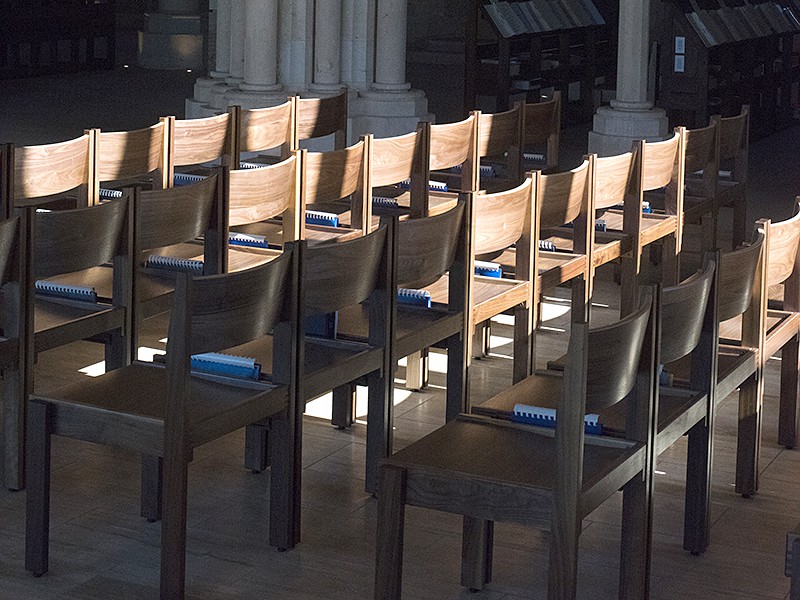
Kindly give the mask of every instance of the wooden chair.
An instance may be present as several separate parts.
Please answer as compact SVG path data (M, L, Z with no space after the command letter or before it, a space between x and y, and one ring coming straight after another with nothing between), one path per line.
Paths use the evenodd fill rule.
M321 98L308 98L296 97L295 135L294 140L297 145L291 149L298 150L301 146L300 142L334 135L333 150L344 149L347 143L348 113L348 92L345 88L341 93L331 97Z
M535 405L539 398L559 398L555 435L554 430L465 414L388 458L381 464L379 492L375 599L401 598L404 509L406 504L464 514L461 584L475 591L491 581L491 541L494 520L550 528L549 598L574 598L576 585L578 542L582 519L619 489L623 488L622 548L620 589L626 598L646 598L649 574L649 512L651 489L650 461L657 347L657 301L647 300L638 310L614 325L588 331L588 304L575 311L565 378L533 377L546 381L535 396L519 393L521 386L529 390L528 379L502 392L495 400L514 397L517 401ZM601 437L584 435L584 414L612 406L628 396L627 437L610 442Z
M297 430L295 404L300 359L296 253L287 249L284 255L265 265L240 273L192 279L187 273L178 276L165 366L140 362L58 390L50 394L31 396L29 431L29 454L30 476L26 514L26 569L38 577L48 571L51 435L58 435L123 447L143 453L157 453L164 458L164 516L161 531L161 599L184 599L187 507L187 473L193 449L260 419L271 418L275 432L270 505L270 543L283 548L291 547L295 526L292 502L299 467L295 434ZM264 382L193 372L190 367L190 354L216 351L267 335L272 330L276 350L270 363L272 379Z
M560 91L555 91L551 99L538 103L524 104L524 147L528 152L523 152L523 163L525 170L541 170L548 174L558 170L561 122L561 95Z
M269 164L288 158L292 150L297 149L295 119L297 97L290 97L287 101L282 104L265 108L249 109L243 109L238 106L229 106L228 110L234 123L233 128L236 138L234 145L239 151L234 152L230 165L232 169L241 169L242 154L263 153L268 150L278 150L278 156L265 156L261 154L254 161L258 163L265 162ZM251 162L255 159L245 158L246 162Z
M419 179L424 181L427 175L428 151L428 136L430 128L423 126L410 133L399 136L376 138L371 134L367 134L361 138L367 145L367 159L369 167L373 201L373 214L378 215L408 214L407 207L425 204L425 198L411 197L417 194L428 195L427 187L410 184L407 190L399 185L404 181L412 182Z
M164 120L150 127L131 131L105 132L95 129L93 138L96 144L94 152L96 173L93 179L94 187L91 191L91 204L98 203L106 194L101 194L101 189L115 189L127 185L140 185L157 189L169 187L166 175L166 153L168 142L166 135L166 124Z
M173 187L176 169L180 168L203 175L208 175L208 169L202 169L201 166L213 163L229 166L233 152L235 139L233 123L230 112L200 119L177 119L173 116L161 117L167 131L167 147L165 176L167 184L165 187Z
M3 433L4 485L9 489L21 489L24 484L24 404L16 399L27 399L33 379L27 369L32 369L33 362L32 347L28 342L29 333L32 329L28 307L33 298L28 283L27 251L28 243L25 237L29 231L24 213L20 216L0 222L0 289L2 293L2 334L0 338L0 364L3 370Z
M10 216L12 208L36 205L54 207L62 207L88 206L90 199L90 190L94 190L94 133L90 131L75 139L52 144L16 147L12 144L6 144L3 149L4 161L2 191L3 216Z
M367 427L367 465L377 465L378 458L386 455L391 429L392 388L394 365L392 340L395 323L396 287L394 275L393 228L390 222L366 235L343 241L331 241L309 246L303 254L302 283L304 305L303 320L308 325L309 319L332 315L325 321L332 323L337 313L339 325L328 335L306 333L299 394L298 425L305 403L323 394L364 378L370 390L368 408L370 416ZM246 466L257 473L268 465L268 425L256 424L248 428ZM346 331L343 324L344 314L352 307L355 311L362 302L367 315L365 335L356 340L339 333ZM232 349L235 354L254 358L262 364L276 351L268 337ZM295 504L298 516L300 498L298 489ZM368 470L367 477L374 477Z
M749 136L749 106L743 105L739 115L725 118L715 115L711 117L711 121L717 123L719 134L719 155L721 168L716 200L717 207L733 208L733 248L739 247L745 240L747 234L746 207L746 198L748 174Z

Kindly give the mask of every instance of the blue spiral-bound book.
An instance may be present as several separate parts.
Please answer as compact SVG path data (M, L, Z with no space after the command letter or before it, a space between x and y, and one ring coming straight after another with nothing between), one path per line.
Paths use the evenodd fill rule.
M552 241L546 240L539 240L539 250L546 251L555 252L557 249L556 245Z
M115 199L122 198L123 194L122 190L115 190L100 188L99 193L99 200L110 200Z
M317 225L333 227L339 227L339 217L334 213L323 212L321 211L306 210L305 215L305 222L309 225Z
M239 166L241 170L242 169L258 169L263 168L268 166L270 165L257 163L247 162L240 162Z
M602 232L607 232L607 222L603 219L597 219L595 222L595 231ZM566 224L563 227L574 228L574 223L570 222Z
M216 353L212 353L193 354L191 357L191 370L212 374L257 380L261 377L261 366L252 358Z
M200 260L161 255L150 255L145 262L145 268L150 268L171 271L175 271L186 272L196 274L202 274L204 265L203 261Z
M305 331L306 335L317 337L332 339L336 339L338 327L338 311L331 313L326 313L307 316L305 322Z
M502 277L502 269L499 264L485 261L475 261L474 266L474 274L482 276L500 278Z
M378 208L398 208L399 206L398 202L396 198L385 197L379 196L373 196L372 201L373 207Z
M94 287L74 285L66 285L44 280L37 280L35 283L35 290L38 295L74 300L92 303L97 303L97 294Z
M541 153L536 153L525 152L523 155L523 160L527 162L536 162L540 163L545 161L545 155Z
M241 246L261 248L269 248L268 243L265 237L260 235L229 232L229 244L235 246Z
M181 186L188 185L199 182L207 178L201 175L182 173L175 173L173 177L173 186Z
M431 296L430 292L426 290L422 290L402 288L398 288L397 296L399 303L408 305L421 306L427 308L431 308L432 304Z
M521 404L515 404L512 416L512 420L517 422L552 428L556 428L556 409L552 408L545 408ZM599 414L586 414L584 420L586 434L597 435L602 435L602 428L599 422Z
M493 165L481 165L479 168L479 173L481 177L488 178L492 178L496 177L496 171ZM457 165L450 168L450 172L454 173L459 174L463 171L463 165Z
M448 192L448 187L446 182L441 182L430 180L428 183L428 187L430 191ZM405 189L410 189L411 185L411 179L407 179L399 182L399 187Z

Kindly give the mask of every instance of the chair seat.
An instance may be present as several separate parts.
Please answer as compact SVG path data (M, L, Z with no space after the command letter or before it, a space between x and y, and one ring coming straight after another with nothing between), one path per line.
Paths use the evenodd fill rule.
M311 246L319 243L333 241L345 241L361 236L361 231L344 228L331 227L315 225L307 225L305 229L305 238ZM264 236L269 243L278 244L282 244L283 238L283 228L279 221L266 221L262 222L239 226L235 227L235 231L238 232Z
M586 256L569 252L561 252L539 251L538 264L539 290L545 290L558 286L582 275L586 270ZM501 265L504 271L513 272L516 266L516 252L514 248L508 248L499 256L492 259L492 261Z
M488 277L475 275L472 282L473 304L473 323L480 323L501 312L528 301L530 294L530 287L528 282L514 279ZM425 288L429 291L433 302L446 305L448 302L449 278L446 274L438 280Z
M797 334L800 327L800 314L782 310L768 309L766 317L765 355L769 357L778 353L789 340ZM720 324L720 338L738 343L741 336L741 315Z
M50 300L36 297L34 319L35 334L34 347L36 352L44 351L62 344L88 338L124 326L124 309L114 307L108 304L73 301Z
M658 213L643 213L641 221L641 245L645 246L662 238L666 237L676 231L677 227L677 216ZM596 218L605 220L607 229L611 231L623 231L623 211L619 209L608 209L599 212Z
M593 266L598 267L619 258L632 250L632 241L630 237L620 232L608 231L610 232L596 232L592 254ZM573 253L574 244L573 229L563 227L546 230L540 233L540 240L551 242L559 252Z
M47 395L32 395L31 399L41 399L55 404L54 433L105 444L119 445L151 454L161 454L163 445L163 425L166 413L168 390L166 369L158 364L136 362L128 366L110 371L98 377L86 379L59 389ZM231 384L232 378L217 381L197 375L190 379L189 406L193 447L261 419L280 413L289 405L287 389L269 384L242 380L239 388Z
M463 415L388 458L385 463L407 470L407 504L440 508L474 517L549 527L558 464L555 440L550 430L485 418ZM618 441L591 440L587 438L584 449L582 517L599 505L594 493L596 484L610 477L615 482L610 484L614 491L624 484L623 467L640 469L644 467L644 449L642 445ZM535 458L535 463L528 461L524 457Z

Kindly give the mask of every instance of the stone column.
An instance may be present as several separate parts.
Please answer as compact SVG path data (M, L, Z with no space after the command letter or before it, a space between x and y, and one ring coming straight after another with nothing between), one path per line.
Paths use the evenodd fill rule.
M244 57L245 31L245 0L230 0L230 34L229 75L225 81L232 86L238 86L244 79Z
M278 0L245 0L245 18L244 81L238 86L242 91L253 92L266 92L279 90L281 86L277 81L278 25Z
M317 92L324 93L329 92L334 93L341 89L341 17L342 0L317 0L315 6L313 82L309 89Z
M231 0L217 0L216 27L216 35L215 68L210 74L211 78L225 80L230 74L231 40Z
M406 41L407 13L407 0L377 0L376 13L376 28L375 81L372 86L374 90L387 91L405 91L410 89L410 84L405 81Z
M654 108L648 96L649 55L650 47L650 0L620 0L617 70L617 84L616 99L611 101L611 106L599 108L594 118L593 131L589 133L589 151L604 155L616 154L630 150L632 142L638 139L658 140L667 137L668 121L663 109Z

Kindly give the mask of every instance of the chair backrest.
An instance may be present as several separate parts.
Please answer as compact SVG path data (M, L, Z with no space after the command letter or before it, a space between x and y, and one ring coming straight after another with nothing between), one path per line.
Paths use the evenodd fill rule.
M14 147L10 145L5 148L14 168L8 173L11 181L4 186L11 192L7 200L9 208L36 204L42 198L77 190L78 206L87 206L89 201L89 190L93 189L94 133L88 132L78 138L53 144Z
M370 233L351 240L314 245L304 252L302 269L303 273L304 307L307 314L330 313L363 302L377 289L387 290L386 278L390 275L391 267L387 264L391 259L389 227L383 225Z
M295 154L276 164L253 169L230 170L228 180L227 193L229 212L229 226L234 227L258 222L283 215L284 242L299 239L300 235L299 219L300 215L300 179L299 154Z
M684 147L685 173L692 174L702 171L703 187L703 197L713 198L716 194L719 171L719 153L717 123L712 121L707 127L693 129L686 129L684 133Z
M347 90L343 90L339 95L325 98L302 98L298 97L296 101L295 140L297 144L304 140L313 139L335 134L334 149L341 149L345 147L347 142L348 96ZM292 149L299 149L298 145Z
M546 101L532 104L525 104L524 113L524 148L545 146L545 159L544 170L551 171L558 167L561 123L561 95L559 91L555 91L552 98Z
M351 225L368 232L371 219L371 205L369 175L366 160L366 145L364 141L360 141L344 149L325 152L309 152L301 149L301 202L304 208L316 204L336 201L350 197L351 202ZM303 233L305 228L301 223Z
M296 147L295 134L295 125L296 97L291 97L282 104L265 108L245 109L235 106L228 107L228 111L232 116L236 138L235 146L239 151L233 153L231 165L233 169L239 169L240 153L247 152L259 152L279 148L281 158L287 158L292 149Z
M517 247L517 252L530 251L531 228L533 221L532 213L534 205L532 193L532 181L529 177L524 183L510 190L489 194L480 193L476 195L473 209L475 225L473 241L475 255L490 254L507 248L527 235L527 248Z
M678 176L678 167L682 159L681 153L682 149L683 132L685 128L679 127L668 139L656 142L648 142L642 141L635 143L635 148L637 144L641 148L642 164L642 186L644 191L650 191L662 188L675 181Z
M215 174L203 180L190 185L160 190L135 190L135 255L140 257L144 251L187 242L202 236L205 242L204 274L214 274L223 270L224 260L222 256L225 245L223 234L225 230L225 210L219 175Z
M197 165L218 161L223 165L227 165L233 152L233 122L229 113L223 113L219 115L197 119L177 119L172 116L162 118L167 128L168 149L167 158L167 179L170 187L172 184L175 167Z
M635 203L639 198L637 172L637 158L635 152L627 152L622 154L596 158L594 169L594 204L596 209L604 209L625 204L627 198L631 197Z
M369 138L368 159L371 173L370 180L373 187L387 186L397 184L407 179L411 179L419 171L427 157L424 152L424 141L420 130L403 135L384 138L376 138L370 133L361 138L365 140Z
M798 251L800 252L800 199L796 200L796 214L787 220L779 222L763 221L764 225L768 230L768 259L767 286L773 286L782 284L793 275L796 275Z
M750 308L755 294L759 293L758 287L760 272L764 267L765 258L764 254L766 237L764 231L757 231L752 242L747 246L734 251L725 253L720 256L718 298L719 296L718 317L720 322L733 318L744 313Z
M524 104L516 103L512 109L499 113L480 113L478 117L478 158L492 157L504 160L507 179L522 183L522 167L523 133L524 121Z
M95 152L97 173L93 193L93 203L99 202L98 193L101 182L118 182L155 174L153 176L153 187L158 188L167 187L166 174L166 155L168 143L166 132L167 128L164 120L150 127L131 131L107 132L95 131L97 147Z
M537 209L539 213L538 220L538 229L557 227L573 221L580 215L586 213L590 196L590 162L587 158L581 165L567 172L546 175L539 171L535 173L534 184Z
M421 288L435 281L449 270L457 255L459 239L465 226L465 203L461 201L450 210L435 216L401 220L397 225L396 264L396 278L399 287L415 289Z
M724 118L719 115L715 115L711 117L711 121L717 123L719 127L720 141L720 159L724 161L737 159L745 161L742 166L746 169L747 155L749 147L749 106L743 105L739 115Z
M704 319L714 279L716 265L714 261L708 260L702 271L678 285L662 288L661 325L662 329L660 351L660 361L665 364L679 359L689 354L699 343L704 323Z
M33 257L31 266L33 278L37 280L82 270L109 262L119 255L130 256L131 228L130 203L128 195L123 198L93 206L76 209L45 212L31 212L30 217L33 225L32 246Z

